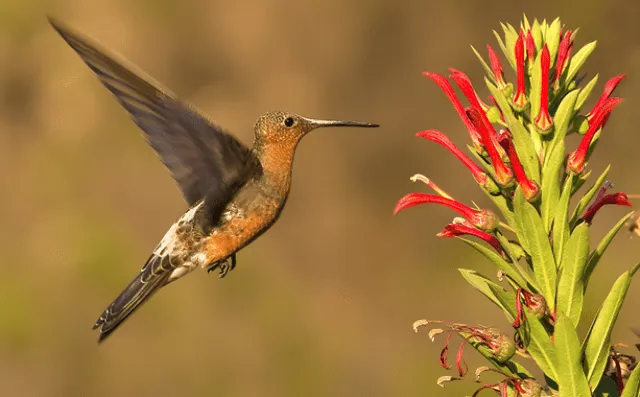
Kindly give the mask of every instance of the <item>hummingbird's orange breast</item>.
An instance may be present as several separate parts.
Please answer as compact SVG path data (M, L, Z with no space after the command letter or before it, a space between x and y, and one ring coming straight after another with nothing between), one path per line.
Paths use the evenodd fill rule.
M268 198L263 198L258 205L243 209L239 209L225 222L219 227L212 231L209 237L205 238L203 242L203 249L206 256L206 261L201 265L204 268L214 263L223 261L253 241L268 229L275 221L278 215L282 205L280 200Z
M291 170L295 148L295 142L282 142L279 144L269 143L262 146L257 155L261 165L262 175L247 182L238 192L226 208L220 223L203 242L203 249L206 259L201 267L207 267L212 264L223 261L253 241L268 229L277 219L286 202L291 184Z

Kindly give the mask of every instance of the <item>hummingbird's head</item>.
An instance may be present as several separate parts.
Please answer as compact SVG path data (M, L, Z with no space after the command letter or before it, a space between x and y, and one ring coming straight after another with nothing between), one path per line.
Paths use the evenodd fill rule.
M264 143L296 143L305 135L316 128L325 127L378 127L378 125L370 123L354 121L322 120L307 118L294 113L279 111L272 111L264 114L258 118L255 129L256 135L256 139Z

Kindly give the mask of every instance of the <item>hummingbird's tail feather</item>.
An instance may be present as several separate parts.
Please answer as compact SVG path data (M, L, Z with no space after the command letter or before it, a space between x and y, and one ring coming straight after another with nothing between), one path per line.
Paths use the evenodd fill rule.
M147 261L140 274L135 277L131 282L101 315L93 326L93 329L101 328L98 342L102 342L106 338L120 325L137 309L152 296L153 293L166 284L172 271L163 267L163 259L169 259L152 254Z

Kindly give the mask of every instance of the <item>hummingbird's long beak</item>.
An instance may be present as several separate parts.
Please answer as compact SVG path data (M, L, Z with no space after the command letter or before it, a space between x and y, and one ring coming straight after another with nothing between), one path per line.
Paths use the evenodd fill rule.
M379 127L378 124L364 122L354 121L325 120L307 119L310 124L315 128L324 127L361 127L370 128Z

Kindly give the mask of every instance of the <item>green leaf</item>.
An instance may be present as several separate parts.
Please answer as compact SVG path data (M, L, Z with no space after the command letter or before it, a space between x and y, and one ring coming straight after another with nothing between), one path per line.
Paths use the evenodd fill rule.
M562 363L558 367L558 376L555 380L558 382L560 395L564 396L579 397L591 397L591 391L585 375L581 366L581 355L580 344L576 330L572 321L559 310L554 333L554 341L558 356L562 358Z
M575 224L581 215L588 206L593 198L594 198L600 189L606 178L609 172L611 166L609 164L604 171L599 177L589 190L582 198L578 203L575 208L571 220L571 225L575 225Z
M608 362L611 332L614 326L630 285L631 279L640 266L640 262L630 270L622 274L614 284L609 294L598 311L583 345L583 352L584 358L583 365L590 386L594 388L598 385Z
M501 270L518 284L522 287L525 287L527 284L520 274L518 270L513 265L508 263L501 257L491 249L480 244L463 237L455 237L460 240L461 240L467 244L475 249L482 254Z
M560 141L557 145L553 145L550 153L543 167L541 193L542 191L541 211L544 228L547 233L550 232L552 223L557 205L560 198L560 179L563 172L565 149L564 141Z
M458 269L464 278L475 288L483 294L488 298L495 304L501 308L504 312L508 313L508 309L502 305L501 301L498 299L491 289L490 285L500 288L497 284L485 277L472 270L459 268Z
M578 325L583 307L584 289L584 274L589 252L589 229L587 223L582 223L574 229L563 252L560 268L561 272L558 284L558 297L557 301L558 309L570 319L574 326Z
M547 302L551 311L553 311L556 299L556 266L553 253L541 219L534 206L527 202L521 189L517 187L514 199L514 213L517 226L516 230L518 237L521 242L526 241L526 245L522 245L529 248L528 253L531 257L533 263L534 275L543 295Z
M510 241L505 238L504 240L508 242L508 246L509 246L511 250L510 252L515 255L515 259L519 260L522 258L526 258L526 254L524 250L518 241L514 241L514 240Z
M506 290L500 286L494 283L488 284L495 297L500 301L500 308L506 308L505 314L509 322L513 322L516 317L516 310L515 306L516 296L514 292Z
M529 31L530 29L530 24L527 17L526 18L526 14L523 14L523 20L521 24L521 29L525 32Z
M557 360L556 355L556 349L552 343L548 334L542 323L534 315L527 315L525 325L519 328L520 334L528 352L547 376L549 376L557 382L558 378L558 373L556 367Z
M596 40L584 46L570 59L566 79L566 84L575 78L579 70L584 64L589 55L592 53L596 46Z
M522 246L520 241L517 242L521 245L514 244L510 241L504 236L500 230L494 232L496 237L506 251L508 256L513 262L517 262L521 258L526 256L525 250Z
M486 84L502 112L513 136L514 144L518 156L528 177L540 184L540 168L537 154L530 136L522 121L516 117L508 101L502 93L485 77Z
M567 176L567 177L563 186L562 193L554 214L554 223L552 232L553 242L553 251L556 258L561 258L562 256L563 249L570 235L570 230L567 222L569 202L570 200L571 188L573 181L576 177L574 173Z
M556 55L558 50L560 39L560 32L561 26L560 19L556 18L551 24L546 33L545 38L546 43L549 50L551 62L552 67L555 63Z
M474 47L473 44L471 47L476 56L479 60L485 71L487 75L495 84L495 80L493 71L485 61L481 55L479 53Z
M537 52L541 50L543 41L542 30L539 22L536 18L533 23L532 28L532 36L534 40L535 47Z
M517 40L519 35L515 28L509 24L505 24L501 23L504 33L505 39L504 43L505 47L505 54L515 71L516 68L515 57L515 44Z
M597 397L620 397L617 386L616 382L610 377L604 377L601 381L598 386L594 391L593 395Z
M579 94L579 90L573 90L564 96L553 117L554 135L551 145L552 148L556 146L561 142L564 142L569 125L574 115L575 109L574 111L575 104Z
M505 55L507 59L510 63L513 68L515 69L515 59L513 59L508 55L506 54L509 54L503 40L502 39L498 32L494 30L493 32L498 42L500 48Z
M491 194L484 189L482 189L485 194L491 199L494 204L500 211L507 222L511 227L514 227L515 223L512 210L509 208L510 204L505 196L501 195L496 196Z
M619 231L625 224L631 216L633 216L634 212L630 212L630 213L624 216L602 239L599 243L595 250L591 253L590 257L585 269L584 280L584 287L586 291L586 289L591 276L600 259L615 236Z
M574 183L571 190L571 196L573 196L584 184L589 178L593 170L589 170L589 171L581 173L578 179L574 181Z
M529 135L533 143L534 149L536 153L542 153L542 145L543 147L542 138L542 134L533 123L532 123L528 125ZM551 132L548 133L551 134ZM546 135L549 136L551 135Z
M529 271L529 267L523 269L520 265L519 259L526 256L523 248L515 243L511 243L502 233L498 232L495 235L498 240L501 244L513 262L516 269L518 269L519 273L525 280L527 284L526 285L538 292L540 289L536 281L532 277Z
M574 111L579 111L582 107L592 91L598 80L598 74L596 74L580 91L578 98L574 107Z
M640 396L640 365L638 365L633 371L630 376L625 385L624 390L621 397L635 397Z

